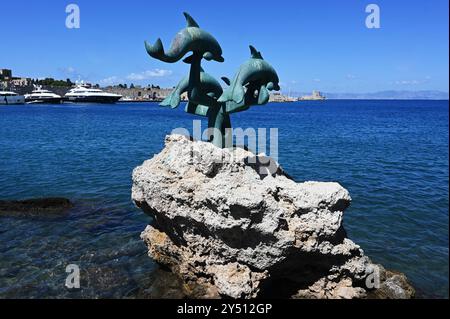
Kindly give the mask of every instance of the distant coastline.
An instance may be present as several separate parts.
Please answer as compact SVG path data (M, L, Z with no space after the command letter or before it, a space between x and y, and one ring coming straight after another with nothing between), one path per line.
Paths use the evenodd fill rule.
M335 93L323 92L327 99L334 100L449 100L449 93L441 91L433 90L409 91L403 90L399 91L393 90L383 91L368 93ZM291 94L295 96L302 96L308 93L296 92Z
M387 90L368 93L325 92L314 91L311 96L311 92L280 92L271 95L271 102L277 102L281 103L288 102L292 102L300 100L305 101L324 100L314 98L314 92L320 93L328 100L449 100L449 92L434 90L422 90L418 91L398 90ZM33 79L26 77L17 77L13 76L12 71L7 69L0 69L0 90L12 91L22 95L29 93L34 89L33 84L37 84L42 85L44 89L48 89L62 96L73 87L74 83L70 79L62 80L56 80L52 78L39 79ZM102 87L105 91L122 95L124 98L121 102L137 102L160 101L164 99L174 88L163 88L158 85L152 84L145 86L130 84L117 84L117 85ZM94 87L101 87L97 84L93 84Z

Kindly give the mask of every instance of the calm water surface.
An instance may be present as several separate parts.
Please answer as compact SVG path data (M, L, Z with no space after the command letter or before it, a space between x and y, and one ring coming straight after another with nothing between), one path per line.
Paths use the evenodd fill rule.
M0 199L16 199L57 196L70 198L77 206L67 215L52 219L0 217L0 297L78 297L131 297L148 286L156 266L146 255L146 248L138 237L150 220L130 202L131 172L135 167L161 150L164 138L175 127L192 128L192 117L184 113L182 107L173 111L150 103L144 104L36 106L0 107ZM351 192L353 202L345 217L345 225L350 237L358 243L374 261L407 274L422 297L448 297L449 200L448 101L329 101L323 102L305 102L286 104L272 104L232 115L233 127L277 127L279 131L279 161L295 180L338 181ZM69 264L79 264L82 270L82 290L71 293L64 288L66 275L65 268Z

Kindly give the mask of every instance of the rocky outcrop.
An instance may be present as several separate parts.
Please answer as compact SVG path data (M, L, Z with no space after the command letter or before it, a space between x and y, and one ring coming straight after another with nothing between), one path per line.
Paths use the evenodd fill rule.
M351 201L349 193L337 183L310 182L297 183L290 178L277 163L239 148L232 150L218 148L209 143L192 141L181 135L171 135L166 138L166 145L163 151L134 170L132 196L136 205L153 218L152 222L141 235L148 247L150 257L171 270L182 279L185 295L195 298L216 298L220 297L243 298L267 297L296 298L411 298L415 292L403 276L388 272L372 263L359 246L348 238L342 224L343 214ZM375 293L378 288L385 288L382 293Z

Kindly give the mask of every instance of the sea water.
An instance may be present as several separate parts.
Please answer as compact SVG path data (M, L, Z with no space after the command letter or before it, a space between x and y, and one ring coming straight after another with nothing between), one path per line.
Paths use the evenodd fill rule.
M165 136L175 128L182 127L192 130L192 120L199 118L183 113L183 106L175 110L160 107L155 103L108 105L46 105L0 107L0 199L21 199L39 197L67 197L75 203L75 208L66 215L51 218L0 217L0 298L91 298L95 297L112 298L135 297L136 293L149 287L157 267L147 255L146 247L138 237L151 220L131 203L131 175L132 169L162 150ZM329 100L321 102L308 101L252 107L249 111L231 115L233 127L250 128L278 128L278 153L280 165L297 181L337 181L350 191L353 201L344 218L344 224L350 238L360 245L375 262L405 273L417 289L418 297L448 297L449 133L448 129L449 101L385 101ZM66 267L71 264L78 265L87 279L79 290L74 292L65 288Z

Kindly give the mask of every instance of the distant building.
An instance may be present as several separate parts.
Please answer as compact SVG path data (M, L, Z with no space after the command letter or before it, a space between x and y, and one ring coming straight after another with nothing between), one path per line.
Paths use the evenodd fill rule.
M0 81L7 81L11 80L12 76L12 71L8 69L0 69Z
M22 87L30 86L32 84L32 80L30 78L14 77L12 75L12 71L9 69L0 69L0 81L4 87L9 86L7 85Z
M10 82L11 85L16 86L22 87L29 86L32 84L32 79L28 78L25 78L13 77L11 81Z
M285 103L286 102L294 102L295 100L295 98L288 96L280 94L282 93L276 92L272 94L271 93L269 100L269 102Z
M133 101L141 101L148 100L161 101L171 93L173 89L166 89L154 86L150 87L145 87L145 88L134 86L134 88L125 88L123 84L118 86L111 86L104 88L105 91L111 93L119 94L123 96L124 100Z
M314 90L310 96L303 96L298 99L301 100L324 100L326 99L325 95L324 97L320 91L318 91Z

